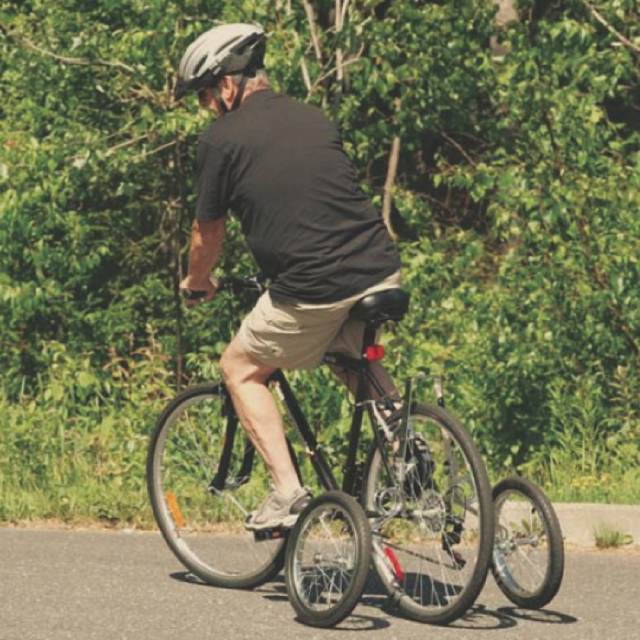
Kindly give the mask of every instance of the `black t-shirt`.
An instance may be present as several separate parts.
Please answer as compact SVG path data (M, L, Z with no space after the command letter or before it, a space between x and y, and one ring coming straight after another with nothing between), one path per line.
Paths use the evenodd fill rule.
M273 281L270 290L274 297L313 303L333 302L356 294L377 283L401 268L398 253L379 214L358 186L354 169L344 152L337 129L321 110L266 89L249 95L238 109L214 121L201 135L198 151L198 196L196 214L197 220L212 220L225 216L230 208L239 219L248 244L260 269Z

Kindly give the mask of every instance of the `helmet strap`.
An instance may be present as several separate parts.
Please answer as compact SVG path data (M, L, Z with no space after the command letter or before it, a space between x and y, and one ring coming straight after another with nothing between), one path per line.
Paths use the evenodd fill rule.
M247 80L247 76L243 75L239 85L238 86L238 90L235 97L230 110L233 111L237 109L241 102L243 97Z
M212 89L213 95L217 102L221 111L221 115L225 115L229 110L226 104L223 99L219 89L217 86L213 86Z

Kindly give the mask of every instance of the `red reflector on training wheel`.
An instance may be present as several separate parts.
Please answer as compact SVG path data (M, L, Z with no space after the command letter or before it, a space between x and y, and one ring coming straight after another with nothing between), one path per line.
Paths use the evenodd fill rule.
M371 345L366 348L365 357L367 360L372 361L381 360L384 356L384 345Z

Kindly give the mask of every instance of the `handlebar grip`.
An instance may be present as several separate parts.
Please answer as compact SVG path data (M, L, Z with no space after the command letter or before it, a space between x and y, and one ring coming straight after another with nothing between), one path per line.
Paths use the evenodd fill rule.
M249 278L229 276L224 276L217 279L217 293L228 289L234 293L237 293L243 291L252 291L261 293L265 288L257 278Z
M207 292L205 291L201 291L186 289L182 289L182 294L185 299L189 301L193 301L198 300L204 298Z
M216 279L216 293L228 290L235 294L244 291L250 291L262 293L265 288L258 278L245 278L230 276L224 276ZM208 292L188 289L181 289L182 296L188 301L194 301L199 300L205 297Z

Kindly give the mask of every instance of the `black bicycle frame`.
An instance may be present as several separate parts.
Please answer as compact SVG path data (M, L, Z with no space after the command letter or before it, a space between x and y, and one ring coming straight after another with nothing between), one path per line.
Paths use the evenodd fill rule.
M384 389L371 370L365 354L366 347L374 343L376 329L375 325L367 325L363 342L363 355L359 360L336 352L325 355L324 362L357 374L357 387L354 410L349 435L349 446L345 468L342 490L352 495L359 492L356 463L365 406L367 406L376 444L382 453L385 466L387 466L379 430L375 428L375 417L371 408L372 399L368 397L367 388L369 383L380 397L385 395ZM304 443L312 464L324 489L328 491L338 489L338 483L283 371L277 369L267 381L275 385ZM220 462L214 478L209 485L211 490L222 491L227 481L234 441L237 430L237 420L229 396L225 393L225 412L228 417L227 427ZM236 486L249 480L252 466L254 450L252 444L247 440L241 469L234 483ZM299 475L297 461L287 438L288 447ZM388 408L394 409L391 403Z

